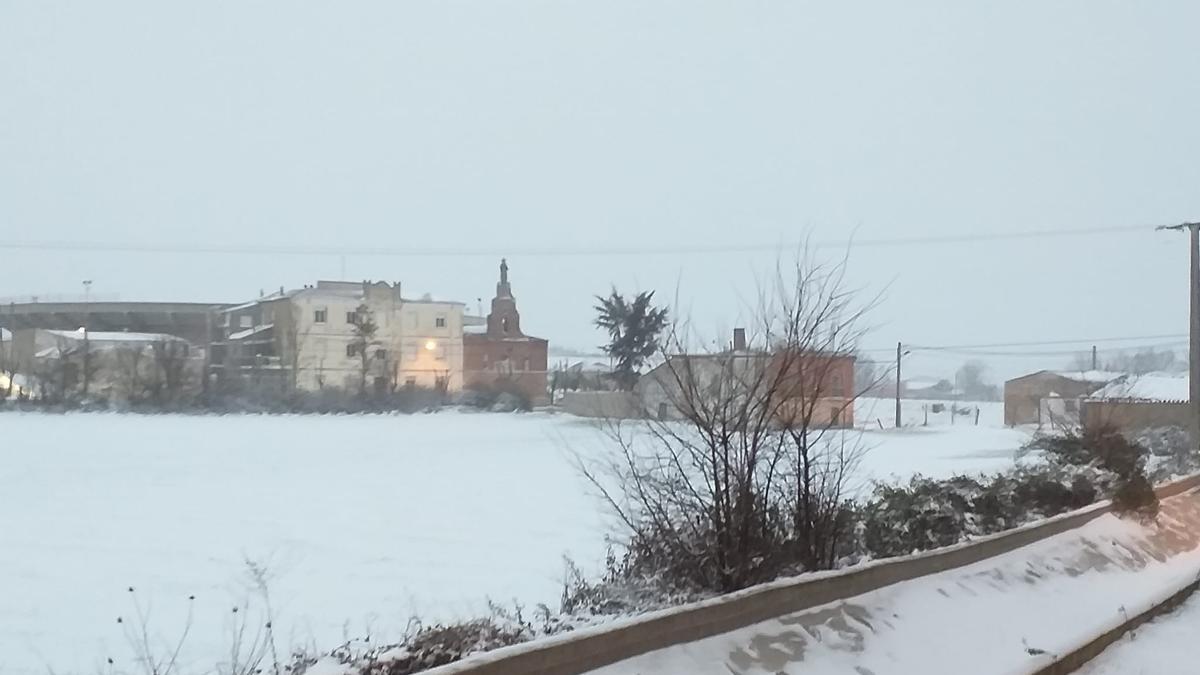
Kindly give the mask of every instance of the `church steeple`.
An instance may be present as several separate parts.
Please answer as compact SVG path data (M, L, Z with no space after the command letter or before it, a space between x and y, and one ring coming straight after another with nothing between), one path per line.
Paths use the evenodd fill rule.
M523 337L520 327L520 317L511 290L506 259L502 259L500 265L500 278L496 288L496 295L491 302L491 311L487 318L487 333L491 336L504 338Z

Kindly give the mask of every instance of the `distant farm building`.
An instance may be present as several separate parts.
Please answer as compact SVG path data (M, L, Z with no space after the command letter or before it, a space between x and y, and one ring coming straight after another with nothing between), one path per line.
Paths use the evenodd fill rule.
M1134 431L1162 427L1180 427L1193 430L1198 429L1194 410L1189 402L1189 379L1186 375L1166 373L1149 373L1144 375L1130 375L1111 382L1082 400L1080 406L1080 423L1086 427L1114 427L1123 431Z
M1006 381L1004 388L1004 424L1011 426L1030 424L1051 424L1056 416L1078 416L1078 400L1099 390L1110 383L1122 378L1125 374L1103 371L1061 371L1043 370Z

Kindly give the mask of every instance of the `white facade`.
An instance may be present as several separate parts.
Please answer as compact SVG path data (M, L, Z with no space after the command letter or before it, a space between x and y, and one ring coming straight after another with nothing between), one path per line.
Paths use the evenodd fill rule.
M315 286L290 293L287 298L276 302L272 318L284 367L296 367L296 386L307 391L328 387L354 389L359 386L362 376L362 360L354 350L356 345L355 316L360 305L367 304L377 328L375 337L368 347L368 388L443 387L451 392L461 390L463 382L463 321L464 307L463 303L403 299L398 285L339 282L320 282Z

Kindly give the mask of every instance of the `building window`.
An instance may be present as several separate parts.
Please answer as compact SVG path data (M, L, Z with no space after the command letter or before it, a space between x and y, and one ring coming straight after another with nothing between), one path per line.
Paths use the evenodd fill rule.
M376 359L382 360L387 358L387 350L383 348L380 348L376 350L374 355Z
M831 376L831 390L834 395L841 395L842 391L842 384L840 376L835 374Z
M836 407L831 408L830 417L830 425L836 427L841 425L840 419L841 415L841 411L839 407L835 406Z
M346 357L355 357L357 354L357 345L352 343L346 345Z
M509 332L509 321L507 317L502 319L501 324L502 332L507 333Z
M522 365L522 370L525 371L529 371L530 367L530 360L527 358L523 360Z
M482 356L482 361L483 365L486 369L489 363L489 357L488 353L484 352Z
M322 324L327 322L327 309L322 308L314 310L314 323Z
M435 327L440 328L446 328L446 317L442 316L438 316L435 320Z
M249 315L240 315L239 318L239 327L244 329L247 328L251 328L253 325L253 317Z
M346 313L346 324L357 324L358 320L357 312L351 311Z

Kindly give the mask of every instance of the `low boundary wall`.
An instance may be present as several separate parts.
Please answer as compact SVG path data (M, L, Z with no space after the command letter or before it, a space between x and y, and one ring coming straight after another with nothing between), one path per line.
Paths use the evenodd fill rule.
M1016 529L937 550L868 563L844 570L813 573L768 583L726 595L617 622L481 654L427 671L431 675L579 675L641 654L729 632L784 615L859 595L896 583L973 564L1077 528L1111 511L1111 503L1106 501ZM1200 487L1200 473L1156 488L1161 500Z
M637 396L629 392L599 391L597 392L564 392L561 404L566 412L581 417L615 419L633 419L647 417Z

